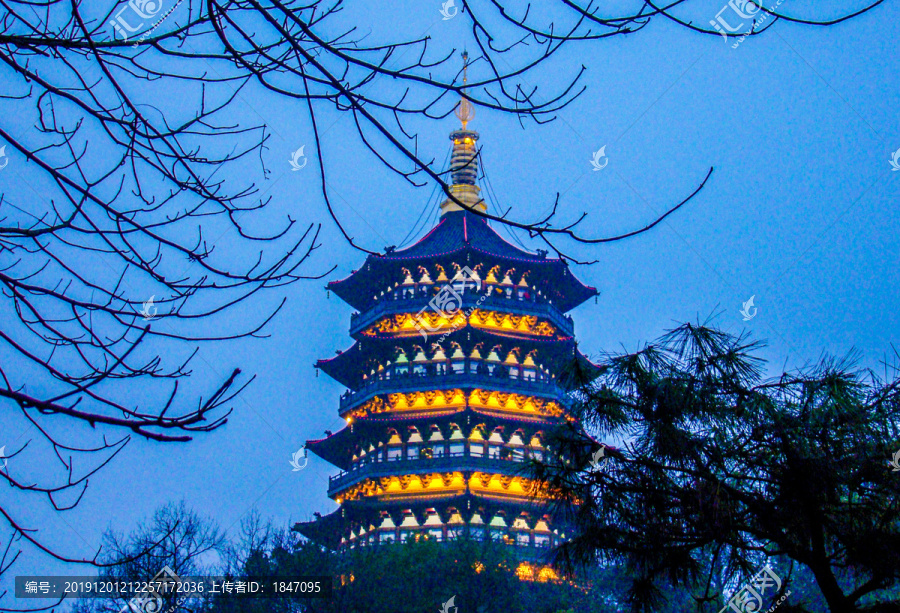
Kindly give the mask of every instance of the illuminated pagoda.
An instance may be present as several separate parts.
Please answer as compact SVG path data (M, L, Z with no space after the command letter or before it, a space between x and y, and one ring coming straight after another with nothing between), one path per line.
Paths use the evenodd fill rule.
M355 344L333 358L318 361L315 366L349 389L341 398L339 412L347 427L322 439L307 441L307 448L342 471L329 479L328 496L340 505L337 510L314 521L296 524L295 530L314 541L333 548L365 546L423 536L440 541L462 538L499 540L515 546L522 559L536 559L565 536L565 524L555 521L549 502L533 495L532 483L522 474L525 460L543 457L547 433L572 418L566 413L566 395L556 378L576 360L589 370L595 367L577 350L572 319L566 313L598 293L575 278L563 260L523 251L502 239L485 220L448 198L441 205L440 222L423 238L408 248L368 257L362 267L344 279L329 283L327 288L359 312L352 314L350 332ZM478 133L466 128L475 113L464 97L456 112L463 126L452 133L451 192L456 200L475 210L488 210L476 182Z

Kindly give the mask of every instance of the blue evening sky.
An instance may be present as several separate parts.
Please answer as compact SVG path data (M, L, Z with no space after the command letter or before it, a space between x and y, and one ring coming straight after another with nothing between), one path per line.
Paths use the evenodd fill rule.
M605 351L634 350L680 322L707 318L732 333L746 330L769 345L764 352L772 369L798 367L825 354L842 355L857 349L862 365L875 367L891 356L900 328L897 264L900 259L900 172L893 173L888 159L900 146L900 68L896 46L900 9L895 1L832 29L780 24L734 49L719 37L698 35L659 19L635 35L572 45L524 80L550 93L584 66L587 91L547 125L519 124L515 118L479 108L470 127L480 132L487 173L500 202L488 201L493 212L509 206L518 220L538 219L561 192L560 220L590 213L581 230L586 235L610 235L639 227L690 193L712 165L716 169L705 189L692 202L649 233L622 242L593 247L566 245L573 254L598 263L576 268L576 274L603 294L572 312L582 351L597 358ZM307 469L293 473L287 460L306 440L343 427L336 411L343 386L314 371L312 363L352 344L347 332L352 309L324 291L325 280L293 284L251 307L235 309L231 317L249 319L284 294L288 303L268 329L270 337L206 345L195 363L190 388L201 394L237 366L259 377L237 402L226 427L186 444L155 444L137 439L94 479L78 508L59 514L36 496L24 506L8 487L0 495L46 541L70 557L90 557L105 529L127 530L166 501L182 499L232 532L252 508L284 526L337 508L326 496L327 477L337 469L312 456ZM426 207L433 185L416 190L384 168L359 142L350 118L321 107L324 152L334 205L353 237L370 249L399 244ZM293 173L287 160L301 144L313 156L312 131L302 102L281 100L249 87L233 112L237 121L268 124L273 134L265 155L272 174L264 186L278 209L303 222L323 222L322 247L307 266L309 272L338 266L329 279L343 278L365 258L343 241L325 211L313 162ZM372 38L432 36L435 56L470 44L471 24L464 13L443 21L438 0L423 2L351 2L342 18L371 30ZM456 119L413 121L425 157L444 160ZM90 569L66 568L28 552L17 564L15 574L55 573L90 574ZM792 15L821 17L844 12L834 3L785 0L780 8ZM10 449L36 436L26 425L0 415L3 443ZM604 146L610 164L600 172L591 170L591 154ZM718 0L694 10L703 24L722 7ZM738 310L753 295L758 315L745 322ZM436 219L436 201L431 201L428 226Z

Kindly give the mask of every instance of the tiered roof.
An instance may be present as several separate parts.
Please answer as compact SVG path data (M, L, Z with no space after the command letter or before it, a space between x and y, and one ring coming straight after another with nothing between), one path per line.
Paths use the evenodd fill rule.
M488 266L499 264L507 268L527 266L531 274L528 282L543 289L555 305L565 313L599 293L595 288L582 283L572 274L566 262L559 258L548 258L546 252L531 253L515 246L503 239L489 224L485 218L468 211L460 210L443 213L439 222L426 236L408 248L380 255L369 255L362 267L344 279L331 282L326 287L357 310L365 310L375 301L377 292L386 283L395 281L403 268L410 268L424 262L440 264L449 269L454 262L462 266L482 261Z
M484 217L472 211L487 211L476 182L478 172L477 133L466 128L475 111L464 97L457 112L463 128L452 133L451 196L441 204L442 217L435 227L411 247L368 256L363 266L347 277L326 287L358 311L350 325L354 344L334 357L317 361L316 367L349 388L341 401L340 413L348 423L341 431L307 443L307 449L345 471L329 479L329 495L341 505L337 512L294 526L303 535L330 546L366 540L406 527L450 534L451 525L506 527L518 532L513 543L549 547L553 514L545 499L534 498L533 483L522 473L527 460L545 458L544 435L573 419L566 411L566 392L558 377L575 367L581 373L596 374L598 368L578 351L572 320L564 314L599 292L577 280L564 260L526 251L501 238ZM467 293L463 282L453 310L439 312L433 303L441 292L453 287L466 267L481 294ZM426 316L431 337L412 321ZM552 539L565 538L557 527Z
M577 350L577 343L572 336L557 335L524 338L495 331L466 326L447 332L445 344L458 342L468 345L482 343L488 347L499 344L508 350L514 346L521 348L525 353L536 348L544 364L555 367L554 370L563 370L575 360L584 368L597 368L587 357ZM315 367L320 369L334 379L348 387L354 388L362 384L364 375L372 368L377 368L379 359L383 360L397 347L408 349L422 344L422 337L392 338L372 337L355 343L348 349L331 358L319 360L315 363Z

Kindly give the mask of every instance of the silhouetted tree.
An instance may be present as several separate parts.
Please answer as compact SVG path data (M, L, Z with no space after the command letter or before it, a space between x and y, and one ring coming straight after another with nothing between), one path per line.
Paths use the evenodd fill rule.
M107 532L103 538L104 552L98 561L106 567L99 576L100 580L138 583L150 581L166 568L182 578L218 575L216 570L220 555L225 552L226 541L213 520L200 516L181 502L168 504L157 509L149 521L140 525L126 535ZM198 611L204 599L196 594L186 599L174 590L157 592L163 603L161 607L155 605L152 609L138 605L136 610L161 612ZM117 613L134 597L147 597L142 592L118 598L85 598L76 601L74 613ZM163 581L168 575L163 573L158 580Z
M663 579L677 585L706 586L697 595L698 603L721 603L720 585L735 591L767 563L786 569L799 565L812 576L831 612L900 611L900 479L889 463L900 448L900 380L892 368L889 381L853 367L852 362L824 359L815 366L767 381L762 378L764 363L756 354L759 344L705 326L683 325L636 353L607 357L598 378L575 372L574 411L589 432L569 429L557 438L560 457L576 458L570 463L555 461L536 467L538 476L562 501L578 502L572 515L578 535L557 551L562 565L602 562L624 564L635 571L630 596L636 610L652 610L665 596L657 583ZM589 433L612 443L597 460L599 447ZM790 576L784 577L779 595L789 588ZM786 602L778 610L802 610Z
M282 540L267 551L259 548L245 559L247 571L243 576L324 576L332 579L334 590L331 599L304 599L238 600L222 596L212 601L211 610L217 613L262 613L266 611L302 611L310 613L398 613L442 610L442 604L454 598L452 605L463 611L528 611L532 613L554 613L571 609L584 613L612 613L614 609L597 596L599 585L593 585L589 577L580 577L574 580L539 581L522 579L515 574L520 562L508 546L496 543L465 540L443 543L424 540L366 547L338 552L328 550L306 540L288 548Z

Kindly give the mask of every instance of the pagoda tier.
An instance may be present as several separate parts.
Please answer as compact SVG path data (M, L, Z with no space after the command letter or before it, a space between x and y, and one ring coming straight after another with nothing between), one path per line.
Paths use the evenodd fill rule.
M566 539L565 531L553 528L554 523L565 524L564 519L549 509L545 503L531 500L508 500L470 494L454 494L414 503L404 500L385 501L359 500L345 501L339 509L314 521L297 523L293 528L308 538L335 549L343 545L356 546L405 541L410 535L423 534L438 541L466 538L477 540L493 540L517 547L519 556L524 559L544 558L549 548Z
M359 341L333 358L317 361L315 366L340 383L355 391L378 379L393 378L408 373L426 376L433 374L492 374L502 372L511 380L537 380L554 377L557 372L563 371L576 361L586 369L597 369L578 349L573 337L555 335L541 336L536 335L524 336L499 330L491 330L466 326L438 335L431 335L427 341L420 336L378 336Z
M522 406L521 410L470 407L450 408L435 414L406 416L389 413L358 419L350 419L347 427L322 439L307 441L307 449L346 472L352 472L369 464L401 462L394 470L410 470L433 466L423 461L451 457L493 458L518 462L543 458L543 440L547 430L568 421L561 405L554 402L543 403L530 398L485 391L472 393L487 405L493 402ZM536 401L542 414L527 414ZM468 403L460 392L457 397Z
M503 239L491 228L486 219L468 211L459 210L445 213L436 227L417 243L405 249L380 255L370 255L362 267L344 279L331 282L326 287L354 308L364 311L379 303L382 297L395 291L397 284L411 275L418 284L421 265L430 279L438 280L440 268L450 272L455 267L482 265L485 274L496 267L502 273L512 270L521 274L528 271L527 283L565 313L598 293L595 288L583 284L572 274L565 260L546 257L546 252L530 253L514 246Z

